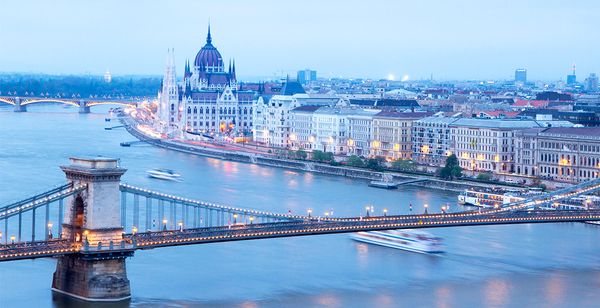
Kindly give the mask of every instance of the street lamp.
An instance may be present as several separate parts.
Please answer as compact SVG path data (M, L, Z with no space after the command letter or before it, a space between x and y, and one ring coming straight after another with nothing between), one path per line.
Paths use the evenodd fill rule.
M52 239L53 235L52 237L52 229L53 225L50 221L47 225L48 229L48 238L51 239Z
M442 214L446 214L446 206L442 206L441 208L442 212Z
M15 242L16 237L15 237L13 234L10 238L12 244L16 243Z
M233 215L234 221L233 223L236 224L237 220L238 214L235 214Z
M179 228L179 231L183 231L183 222L180 221L178 224Z
M309 219L310 218L312 213L312 209L309 209L307 210L308 214Z
M428 204L424 204L424 214L428 214Z
M384 216L387 216L387 212L388 212L387 208L384 208L383 210Z
M370 207L368 206L365 207L366 211L366 217L369 217L369 213Z
M133 226L132 229L132 234L134 235L138 232L138 228L135 226Z
M163 231L166 231L167 229L167 222L168 222L166 218L165 217L162 221L163 225Z
M251 224L253 224L254 217L252 216L249 217L250 223Z

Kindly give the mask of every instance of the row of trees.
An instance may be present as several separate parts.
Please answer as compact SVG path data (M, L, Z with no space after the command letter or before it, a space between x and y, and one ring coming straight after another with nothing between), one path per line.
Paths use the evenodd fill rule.
M385 160L381 157L371 158L362 158L356 155L352 155L347 158L343 164L347 166L359 168L364 168L376 171L382 171L386 170ZM459 165L456 155L452 154L446 160L445 166L438 171L438 176L444 179L451 180L462 177L462 169ZM389 169L397 171L408 172L417 172L417 165L411 159L399 159L392 162ZM340 163L336 162L332 152L324 152L319 150L315 150L310 155L312 160L320 162L327 163L334 165L339 165ZM309 154L305 151L301 149L296 151L288 150L288 158L297 159L305 160L309 158Z

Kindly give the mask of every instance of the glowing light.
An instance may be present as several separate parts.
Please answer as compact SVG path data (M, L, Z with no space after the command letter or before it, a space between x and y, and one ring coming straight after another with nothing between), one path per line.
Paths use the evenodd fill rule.
M390 81L394 81L395 79L395 75L393 73L389 73L387 77L388 80Z
M409 75L406 74L402 77L401 81L405 82L409 80Z

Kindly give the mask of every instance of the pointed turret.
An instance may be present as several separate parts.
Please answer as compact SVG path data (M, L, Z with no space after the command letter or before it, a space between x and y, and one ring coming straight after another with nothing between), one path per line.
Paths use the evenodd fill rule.
M233 61L230 74L232 79L233 80L237 80L236 74L235 63L235 59L233 59Z
M210 45L212 43L212 39L210 27L210 23L209 21L208 27L208 31L206 41L206 43Z

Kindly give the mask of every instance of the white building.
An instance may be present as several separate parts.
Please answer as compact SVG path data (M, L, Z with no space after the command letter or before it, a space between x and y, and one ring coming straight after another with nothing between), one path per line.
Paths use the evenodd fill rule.
M413 128L412 137L412 159L419 164L441 166L445 164L446 157L451 154L452 139L451 136L450 125L459 119L454 117L443 117L433 116L417 120L412 123Z
M462 118L450 124L452 140L452 151L458 158L460 166L466 170L477 171L489 171L497 173L513 173L516 171L515 166L515 131L538 127L573 127L572 123L565 121L545 121L525 120L503 119L488 119Z
M347 143L348 147L348 153L352 155L364 156L368 156L370 152L370 145L373 138L373 117L381 110L371 109L358 109L348 115L348 136L349 138Z
M322 107L321 106L310 105L300 106L290 111L291 119L291 132L290 138L291 148L296 150L301 149L309 151L313 150L315 146L315 136L313 133L313 115L315 111Z
M349 128L348 115L354 113L355 109L350 109L335 107L321 107L313 113L313 122L312 129L314 137L314 145L313 149L336 154L343 154L347 153L349 136L348 134Z
M290 112L294 109L301 106L332 106L338 104L341 100L336 97L330 96L306 94L300 84L296 81L288 79L284 84L281 91L281 95L267 96L263 96L259 97L254 106L254 132L253 137L255 142L261 143L269 146L283 148L289 148L293 146L290 138L292 131L292 120Z
M381 111L373 117L373 140L371 143L371 154L375 156L385 157L389 159L410 159L413 151L412 142L412 123L417 120L431 115L431 113L423 112L409 112Z

